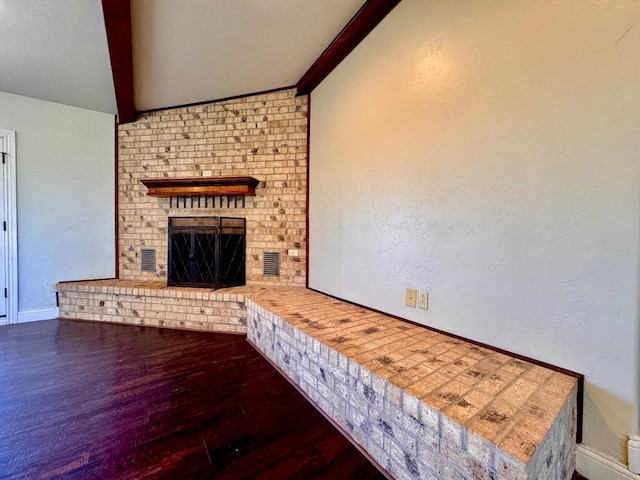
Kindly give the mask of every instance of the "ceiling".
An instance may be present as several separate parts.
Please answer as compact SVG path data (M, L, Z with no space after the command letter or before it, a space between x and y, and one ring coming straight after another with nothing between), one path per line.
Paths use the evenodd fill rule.
M106 36L100 0L0 0L0 91L31 97L108 113L116 113L116 105L106 40Z
M295 85L366 1L359 0L131 0L134 102L137 111L201 102ZM0 0L0 91L115 114L117 109L101 0Z

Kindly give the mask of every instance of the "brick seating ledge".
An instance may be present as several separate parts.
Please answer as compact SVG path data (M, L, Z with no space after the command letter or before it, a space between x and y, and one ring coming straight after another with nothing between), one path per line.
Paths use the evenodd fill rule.
M238 333L246 333L249 341L291 381L316 407L391 478L479 480L571 479L575 466L578 378L378 313L302 288L237 287L218 291L167 287L159 282L106 281L58 283L61 318L67 318Z

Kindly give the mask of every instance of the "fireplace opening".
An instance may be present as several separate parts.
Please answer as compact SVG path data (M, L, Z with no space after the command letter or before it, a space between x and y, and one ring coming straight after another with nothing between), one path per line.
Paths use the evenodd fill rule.
M167 282L169 286L182 286L211 288L215 289L234 286L245 285L245 264L246 220L242 218L220 217L170 217L168 225L168 273Z

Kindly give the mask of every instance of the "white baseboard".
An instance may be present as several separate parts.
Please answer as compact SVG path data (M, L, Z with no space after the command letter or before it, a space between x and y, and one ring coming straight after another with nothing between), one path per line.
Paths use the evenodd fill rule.
M58 318L59 314L59 308L55 308L36 310L24 311L18 312L18 323L23 323L30 322L53 319Z
M626 466L592 449L583 445L578 445L576 455L576 471L589 480L640 480L640 476L629 471Z

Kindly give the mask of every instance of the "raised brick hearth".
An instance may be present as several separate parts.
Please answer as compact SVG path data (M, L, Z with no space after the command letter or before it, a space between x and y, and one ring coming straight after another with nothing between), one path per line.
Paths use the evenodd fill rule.
M179 287L167 287L165 283L159 281L104 280L79 282L62 282L57 284L60 314L61 318L183 329L247 334L245 296L249 292L259 292L264 287L236 287L219 290Z
M530 363L303 289L269 289L247 299L249 340L310 398L312 402L393 477L410 479L507 480L538 479L569 480L575 468L577 406L577 379Z
M569 479L575 468L577 410L577 379L452 337L301 288L244 287L216 290L168 287L161 282L105 281L59 283L60 317L247 334L250 341L333 422L394 478L478 480Z

